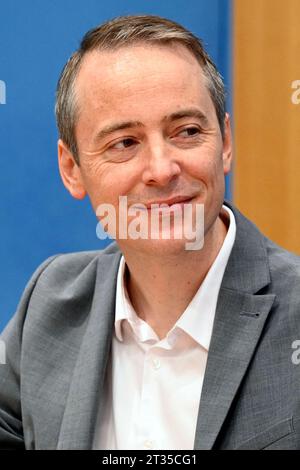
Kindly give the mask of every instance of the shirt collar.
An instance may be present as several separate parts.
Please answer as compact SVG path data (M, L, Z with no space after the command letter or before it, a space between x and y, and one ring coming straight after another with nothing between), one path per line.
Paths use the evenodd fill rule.
M126 320L133 326L137 325L139 317L137 315L130 301L125 284L125 271L126 265L125 261L124 256L121 256L118 272L117 283L116 296L115 319L115 329L116 337L120 340L118 341L123 341L123 337L121 325L122 324L122 320Z
M236 224L234 215L229 207L223 205L223 209L228 213L230 221L228 230L222 246L216 258L197 292L183 313L169 333L178 328L184 331L200 345L208 351L213 328L215 314L218 296L224 274L235 239L236 233ZM122 326L122 321L127 320L133 329L138 328L142 328L144 323L138 316L133 308L128 295L125 284L125 271L126 265L124 257L122 256L120 262L117 279L115 321L115 334L119 341L123 341ZM148 337L144 339L152 339Z

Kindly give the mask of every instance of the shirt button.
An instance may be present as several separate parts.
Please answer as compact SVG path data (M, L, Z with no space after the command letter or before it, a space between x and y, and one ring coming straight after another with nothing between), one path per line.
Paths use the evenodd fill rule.
M144 448L149 449L153 449L153 446L154 444L152 440L146 440L144 443Z
M153 359L153 366L155 370L157 370L161 367L161 363L159 359Z

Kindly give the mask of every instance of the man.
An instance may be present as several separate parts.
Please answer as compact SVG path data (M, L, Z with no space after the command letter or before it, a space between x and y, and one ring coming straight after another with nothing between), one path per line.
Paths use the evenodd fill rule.
M232 206L224 202L224 176L230 171L232 156L230 122L224 103L224 87L220 76L198 39L180 25L158 17L140 15L116 18L89 32L63 70L58 86L56 110L60 137L58 144L59 170L64 184L74 198L81 199L88 195L96 212L104 203L114 208L118 220L125 221L120 209L120 196L126 197L128 206L139 207L148 223L157 209L153 204L166 203L158 221L170 215L172 236L176 231L176 212L188 205L196 217L198 207L204 207L203 245L201 249L186 249L187 237L121 237L120 228L116 228L116 242L101 252L87 252L56 256L46 261L34 274L25 291L15 315L2 336L6 346L7 364L0 367L0 447L36 449L300 449L300 371L293 359L293 344L300 336L299 297L300 259L275 246ZM165 229L160 225L157 234L162 235ZM126 226L134 219L129 217Z

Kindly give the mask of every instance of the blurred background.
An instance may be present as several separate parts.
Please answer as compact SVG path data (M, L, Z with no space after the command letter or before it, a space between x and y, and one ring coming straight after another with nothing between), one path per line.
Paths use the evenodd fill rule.
M88 200L78 201L72 198L61 183L57 165L57 133L54 115L54 105L56 84L61 70L69 56L78 46L81 38L86 31L100 23L115 16L140 13L157 14L179 22L201 38L222 74L227 88L227 109L231 113L234 125L235 165L231 177L227 179L226 197L231 200L270 237L285 248L300 254L300 220L298 207L300 179L300 94L300 59L300 0L163 0L134 0L105 2L101 0L87 0L80 2L65 0L0 0L0 182L2 194L0 201L1 228L0 233L0 332L14 312L22 292L33 272L43 260L54 254L104 248L110 241L100 241L96 236L96 219Z

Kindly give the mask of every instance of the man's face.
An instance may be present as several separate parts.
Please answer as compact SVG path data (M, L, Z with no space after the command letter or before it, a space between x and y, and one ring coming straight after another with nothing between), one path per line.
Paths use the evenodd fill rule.
M81 167L74 165L73 170L76 175L73 186L68 188L75 197L82 197L87 193L95 210L102 203L113 204L118 215L119 196L127 196L129 206L163 201L179 196L193 197L188 203L204 203L206 233L213 226L219 214L224 195L224 175L230 171L231 147L229 122L227 117L225 128L225 138L223 142L215 110L200 66L192 54L182 45L164 46L135 45L110 52L94 51L86 55L76 81L76 92L79 108L79 115L76 127L76 136ZM139 240L140 247L168 250L173 246L170 240ZM118 240L121 249L138 242L131 240ZM60 170L64 173L62 160L67 154L60 146ZM184 245L182 240L172 242L181 249Z

